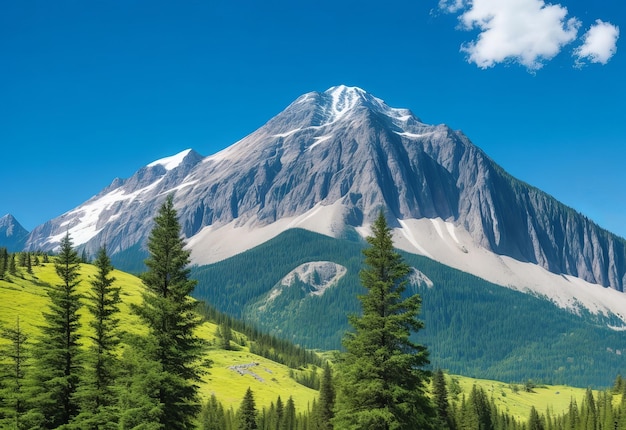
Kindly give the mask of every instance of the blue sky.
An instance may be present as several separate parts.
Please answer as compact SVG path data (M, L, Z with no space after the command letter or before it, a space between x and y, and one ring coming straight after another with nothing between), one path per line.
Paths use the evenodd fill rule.
M395 107L409 108L427 124L445 123L464 132L495 161L518 178L545 191L610 230L626 237L626 77L626 50L616 30L626 31L626 8L622 1L558 1L549 6L541 0L343 1L161 1L157 0L57 1L4 2L0 15L0 216L11 212L28 230L86 201L118 177L129 177L141 166L191 147L206 156L230 145L264 124L301 94L341 84L361 87Z

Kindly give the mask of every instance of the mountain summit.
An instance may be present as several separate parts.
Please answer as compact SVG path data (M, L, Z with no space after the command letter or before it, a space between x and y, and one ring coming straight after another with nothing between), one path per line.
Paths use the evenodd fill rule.
M14 252L21 251L23 248L28 235L28 231L22 227L20 223L16 220L14 216L10 214L7 214L0 218L0 244L5 247L6 247L9 252Z
M91 254L104 242L112 254L145 244L155 212L167 194L175 193L175 204L195 263L202 264L218 261L262 243L288 229L298 227L335 237L368 236L370 223L380 210L385 210L399 247L431 258L499 284L548 296L563 307L574 307L581 303L593 311L620 312L618 307L626 305L626 295L608 296L602 287L623 291L626 280L626 241L606 231L543 192L510 176L464 135L444 125L424 125L410 110L389 107L380 99L357 87L337 86L324 91L304 94L255 132L220 152L204 158L191 149L149 164L127 180L116 179L110 186L82 205L35 229L28 238L28 249L53 249L68 229L77 245L83 245Z

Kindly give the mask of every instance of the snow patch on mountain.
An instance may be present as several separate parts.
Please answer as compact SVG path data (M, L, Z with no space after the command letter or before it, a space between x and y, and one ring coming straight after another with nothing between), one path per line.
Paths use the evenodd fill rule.
M96 236L104 227L106 223L112 221L106 217L107 212L114 209L113 207L124 202L129 203L156 188L163 178L161 178L145 187L128 194L122 187L116 189L102 196L94 197L79 207L63 215L64 221L59 225L62 227L56 235L52 235L48 237L46 243L51 244L58 244L65 235L69 233L72 239L74 246L82 245Z
M333 137L332 133L331 135L327 135L315 137L314 139L314 143L307 148L307 150L311 150L315 147L319 145L321 143L329 139L333 138Z
M302 128L298 128L282 133L280 133L272 135L274 137L284 138L289 136L293 134L302 130Z
M449 266L474 275L496 284L523 292L546 298L562 308L577 312L583 307L592 313L606 316L610 313L616 315L626 323L626 294L613 289L590 283L574 276L552 273L536 264L518 261L510 257L496 254L477 245L466 230L453 223L438 219L418 219L400 220L400 228L393 229L394 245L405 251L426 256Z
M152 167L158 165L163 166L167 171L172 170L177 167L182 163L184 159L193 149L187 149L175 155L163 158L159 160L153 162L147 165L147 167Z
M191 250L191 263L199 265L210 264L227 258L250 249L275 237L284 231L293 228L301 228L332 237L340 237L344 230L345 207L339 201L331 205L318 204L310 210L300 216L282 218L275 222L267 225L260 225L255 217L242 224L237 219L223 225L212 225L205 227L187 241L187 249Z
M424 137L430 135L434 134L434 132L423 133L419 134L406 132L401 132L395 131L394 133L398 135L412 139L416 139Z
M331 111L332 114L328 122L333 122L339 120L341 117L354 108L359 98L363 98L365 94L363 90L357 87L348 87L341 85L342 86L333 87L326 92L332 96Z

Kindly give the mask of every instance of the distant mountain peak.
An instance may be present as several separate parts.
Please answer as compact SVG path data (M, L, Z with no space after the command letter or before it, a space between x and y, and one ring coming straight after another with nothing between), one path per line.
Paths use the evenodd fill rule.
M11 252L21 251L23 248L29 232L21 226L12 214L7 214L0 218L0 246L6 247Z

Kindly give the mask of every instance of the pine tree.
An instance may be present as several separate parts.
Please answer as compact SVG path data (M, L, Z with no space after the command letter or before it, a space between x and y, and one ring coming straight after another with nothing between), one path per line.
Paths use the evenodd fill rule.
M18 255L18 265L21 267L26 267L27 253L25 252L20 252Z
M8 269L8 258L9 258L7 249L4 247L0 247L0 280L5 278L6 273Z
M295 404L292 396L290 396L285 405L283 418L281 425L280 430L295 430L296 426L296 419Z
M19 316L17 316L15 328L4 329L2 333L2 337L9 341L9 345L2 351L4 357L9 360L1 362L3 368L0 374L4 383L1 397L3 398L5 406L3 411L0 411L0 416L5 415L4 419L0 421L1 428L9 428L20 429L27 428L21 417L27 412L27 393L24 386L26 374L28 354L27 342L28 338L21 328Z
M220 348L226 350L231 350L232 348L231 342L233 337L231 328L228 320L218 326L216 334L219 340L220 340L219 345Z
M200 426L201 430L224 430L226 427L226 421L224 409L221 403L217 399L214 393L209 400L205 404L202 409L200 419Z
M77 415L78 405L75 396L82 364L80 354L79 316L80 296L77 290L79 282L79 258L72 246L72 242L68 233L61 241L59 254L55 262L55 270L62 282L47 290L50 300L49 311L44 313L45 325L41 327L41 335L33 351L36 358L37 370L34 376L36 385L39 389L34 402L41 426L45 428L55 428L67 424Z
M32 265L31 253L27 251L26 256L26 263L27 273L32 274L33 274Z
M439 421L439 427L442 429L447 429L451 428L451 420L449 410L448 394L446 388L443 370L439 369L435 373L433 379L433 398L435 405L437 417Z
M582 424L582 430L596 430L597 426L597 412L596 408L595 401L592 391L588 388L585 393L584 399L580 409L580 420Z
M422 302L418 294L402 298L410 268L394 249L390 230L382 211L373 225L373 236L367 238L370 248L364 250L366 269L361 271L361 283L368 290L366 294L359 296L363 311L362 316L351 315L348 320L356 331L346 335L343 342L346 352L340 355L338 363L337 398L333 423L336 428L383 429L431 429L435 413L425 391L429 375L423 368L428 362L426 348L411 341L409 336L423 327L423 323L416 319Z
M534 406L531 406L530 414L528 422L528 429L531 430L544 430L544 426L542 421L537 411Z
M320 386L319 402L312 409L314 416L315 429L322 430L330 430L333 428L331 422L334 415L335 392L332 377L332 371L329 362L326 362L324 369Z
M10 274L14 276L17 274L17 270L15 258L15 254L14 253L10 255L9 261L8 270Z
M169 430L193 428L195 418L201 407L198 395L198 384L202 372L199 363L204 350L204 342L194 334L194 329L199 326L201 320L195 312L196 302L189 296L197 283L189 278L189 258L190 252L184 249L185 244L180 235L180 227L173 204L173 198L170 194L160 209L148 241L149 258L144 262L149 270L140 277L146 288L141 306L133 306L134 310L148 326L155 348L147 351L150 359L156 361L162 368L163 376L157 395L158 403L161 407L160 424Z
M253 394L249 386L241 403L241 404L239 409L237 413L237 430L254 430L258 428L257 423L257 413Z
M119 335L119 321L118 317L120 300L120 287L113 286L115 279L110 274L113 269L105 248L101 248L94 263L98 271L95 278L91 283L92 287L87 296L88 302L87 307L93 318L90 323L93 333L90 337L92 344L87 356L88 368L80 389L78 393L82 411L78 418L83 429L95 429L114 428L117 421L117 412L115 408L117 399L114 386L118 367L117 348L120 342Z
M282 426L284 415L284 405L280 396L281 395L279 395L276 402L276 407L275 412L276 410L276 430L280 430Z
M470 415L472 424L472 428L489 430L493 428L492 411L488 396L483 389L474 385L467 402L471 411Z

